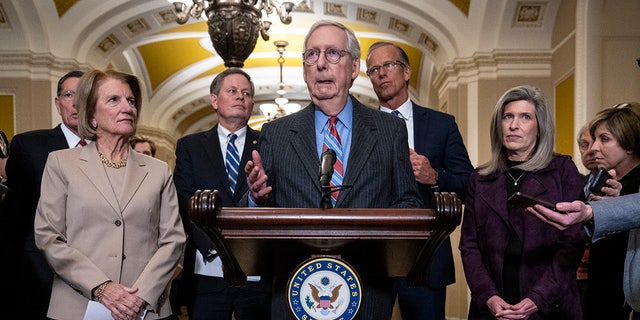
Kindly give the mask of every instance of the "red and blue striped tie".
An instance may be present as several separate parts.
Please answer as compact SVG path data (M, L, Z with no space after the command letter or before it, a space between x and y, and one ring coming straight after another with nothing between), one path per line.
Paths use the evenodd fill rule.
M341 186L343 182L343 155L341 141L336 126L336 121L340 121L336 116L332 116L329 120L329 130L325 132L323 147L323 151L330 148L336 152L336 161L334 165L334 172L331 179L330 183L331 187ZM335 207L336 202L339 195L339 191L338 190L331 192L332 203Z

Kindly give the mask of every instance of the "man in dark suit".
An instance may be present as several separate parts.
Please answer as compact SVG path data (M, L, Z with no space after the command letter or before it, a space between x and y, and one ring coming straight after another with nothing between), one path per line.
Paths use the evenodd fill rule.
M174 181L178 194L180 210L189 239L185 252L182 291L185 295L190 320L210 319L231 320L233 315L237 320L253 319L260 320L269 318L271 299L271 280L257 277L249 277L246 287L231 287L224 281L220 258L215 257L211 240L189 219L189 200L196 190L218 190L223 207L238 206L240 198L247 192L247 186L243 168L251 155L251 151L256 149L259 132L246 126L253 109L254 86L248 74L238 68L230 68L215 77L210 86L210 98L213 109L217 111L219 123L210 130L186 136L178 140L176 150L176 166L174 172ZM239 166L233 170L225 164L235 157L229 154L228 147L235 146L238 152ZM236 182L229 180L229 171L237 170Z
M368 108L349 95L349 90L360 71L360 46L353 32L340 23L322 20L312 26L304 41L303 66L304 78L311 96L312 103L297 113L265 123L260 136L259 153L254 150L252 159L245 168L250 192L248 199L250 205L317 208L322 201L318 170L324 143L331 135L339 144L332 144L342 164L341 171L336 165L332 179L335 185L351 186L331 195L333 207L372 208L418 208L422 206L414 180L407 143L407 131L402 121L385 113ZM363 299L358 316L362 319L390 319L393 301L391 294L393 283L390 278L364 279ZM276 298L272 307L274 319L282 319L288 308Z
M376 42L369 48L366 62L368 75L379 99L381 111L391 113L405 120L409 134L410 157L418 188L422 199L427 207L434 207L432 191L455 192L463 201L469 176L474 171L457 125L453 116L417 105L409 99L408 82L411 76L411 70L408 58L404 50L397 45L387 42ZM408 287L405 278L399 278L396 282L397 295L402 318L406 320L417 319L445 319L446 286L455 282L455 273L450 240L448 236L435 253L430 269L429 285L425 287Z
M18 313L16 317L27 319L46 319L53 278L53 273L43 255L36 247L34 237L34 224L35 214L41 191L41 180L48 155L53 151L77 146L81 140L77 131L78 126L77 111L73 102L79 79L84 73L80 71L72 71L59 78L55 100L56 108L63 122L52 129L30 131L14 136L10 144L10 156L6 162L7 185L9 189L4 199L1 224L4 229L3 257L17 257L9 263L4 263L5 267L11 269L1 273L7 275L8 285L8 296L12 299L3 299L10 304L1 310Z

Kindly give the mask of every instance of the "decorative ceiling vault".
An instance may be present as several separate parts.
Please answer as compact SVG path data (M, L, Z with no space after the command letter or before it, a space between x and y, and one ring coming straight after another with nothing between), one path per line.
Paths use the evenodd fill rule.
M146 100L141 119L141 126L164 131L176 138L188 133L209 129L217 120L208 100L209 84L215 75L225 69L224 62L214 50L208 35L206 21L192 19L184 25L177 24L172 2L165 0L0 0L0 29L11 33L11 50L1 49L1 54L12 59L34 59L23 56L46 51L63 66L74 60L80 68L113 68L137 75L144 83ZM271 41L258 40L255 48L244 64L244 69L251 75L256 87L254 115L261 117L258 106L261 102L273 101L277 96L279 67L277 62L278 54L273 48L273 40L285 40L290 43L283 57L287 60L282 72L286 82L286 99L304 106L309 100L306 86L302 78L302 42L310 26L319 19L332 19L343 23L355 31L362 48L361 71L351 90L353 95L367 105L375 108L377 101L365 72L366 51L371 44L381 40L395 42L408 52L412 68L409 91L415 99L428 101L437 95L436 84L438 76L451 62L460 57L471 57L478 51L507 50L499 40L503 37L527 39L525 46L539 45L548 50L548 25L555 17L560 0L523 1L453 0L446 1L384 0L304 0L292 10L292 24L284 25L274 16L270 30ZM495 44L496 48L486 48L486 44Z

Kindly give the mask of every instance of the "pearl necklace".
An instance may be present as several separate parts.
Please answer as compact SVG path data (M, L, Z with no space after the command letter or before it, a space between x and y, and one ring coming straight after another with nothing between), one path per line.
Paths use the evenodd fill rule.
M121 168L126 166L127 162L127 160L126 158L118 162L112 162L105 158L103 154L100 152L99 151L99 156L102 163L109 167L117 169Z
M509 170L507 170L507 174L511 177L511 180L512 178L514 182L514 186L516 186L518 185L518 181L523 177L526 172L524 170L517 179L511 174Z

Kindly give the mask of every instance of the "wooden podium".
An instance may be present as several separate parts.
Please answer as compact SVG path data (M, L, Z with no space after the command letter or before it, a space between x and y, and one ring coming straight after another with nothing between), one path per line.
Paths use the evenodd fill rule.
M461 202L455 193L435 193L436 209L354 208L334 208L330 209L308 208L270 208L222 207L216 191L197 190L190 200L190 218L198 226L203 229L214 242L223 264L225 279L230 285L241 286L245 284L247 275L275 275L288 276L300 263L314 256L336 256L346 261L362 275L385 276L406 276L409 286L423 286L428 283L429 267L434 252L441 243L461 222Z

